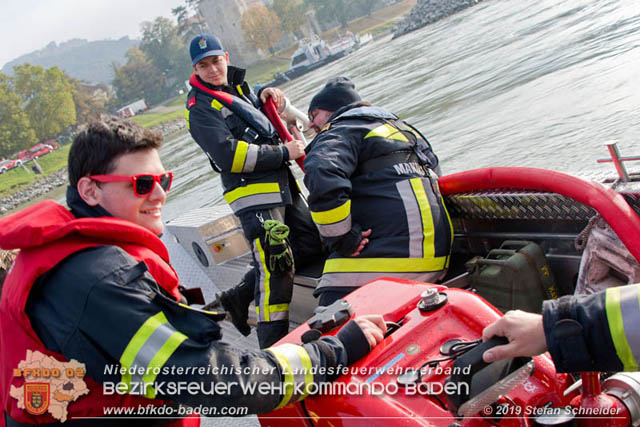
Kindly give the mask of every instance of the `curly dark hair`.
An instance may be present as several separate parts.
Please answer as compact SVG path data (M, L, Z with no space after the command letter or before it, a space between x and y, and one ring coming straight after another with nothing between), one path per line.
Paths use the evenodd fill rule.
M85 176L110 173L115 167L115 163L120 156L133 152L150 149L158 149L162 144L162 134L158 131L148 130L133 122L111 116L107 116L92 122L76 136L69 151L68 164L69 183L72 187L76 187L79 179Z

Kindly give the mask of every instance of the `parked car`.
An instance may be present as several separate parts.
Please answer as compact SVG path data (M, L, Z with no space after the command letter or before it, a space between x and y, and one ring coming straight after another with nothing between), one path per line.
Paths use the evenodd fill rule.
M28 150L23 150L18 154L18 158L24 163L25 163L33 159L36 159L54 150L54 149L51 145L43 143L38 143Z
M44 144L51 146L54 150L57 150L59 147L57 143L54 139L49 139L44 142Z
M19 159L18 159L13 160L9 159L7 160L0 161L0 174L1 174L16 167L21 166L23 162Z

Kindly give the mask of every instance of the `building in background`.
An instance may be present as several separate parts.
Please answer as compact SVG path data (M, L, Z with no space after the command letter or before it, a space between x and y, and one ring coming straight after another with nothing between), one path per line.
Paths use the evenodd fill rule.
M209 32L218 36L221 40L226 51L228 51L230 56L230 62L241 67L246 67L261 57L258 51L247 43L244 38L241 23L243 13L249 8L257 3L265 3L260 0L202 0L199 5L200 12L208 26Z

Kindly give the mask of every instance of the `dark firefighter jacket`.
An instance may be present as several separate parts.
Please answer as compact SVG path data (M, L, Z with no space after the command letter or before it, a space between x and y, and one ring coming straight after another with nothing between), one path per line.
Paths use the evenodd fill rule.
M20 380L12 376L18 361L25 359L28 350L38 350L61 361L74 359L85 365L88 384L95 389L87 397L88 405L77 402L69 406L70 416L103 416L104 406L110 403L133 406L139 401L124 402L132 397L157 405L160 399L190 406L218 409L225 407L246 407L249 413L263 413L303 397L282 386L325 381L336 367L355 361L368 351L368 344L364 335L353 321L336 337L325 337L303 346L289 344L273 347L265 351L242 350L221 342L221 332L216 320L221 315L191 308L174 292L178 282L169 264L166 249L160 240L146 229L124 220L105 216L85 204L70 188L69 204L77 218L55 202L46 201L0 220L0 248L21 248L13 269L6 279L1 302L0 330L2 361L13 366L2 366L1 387L3 409L20 422L35 422L17 408L15 399L9 396L9 386ZM102 404L100 398L118 383L127 385L130 394L112 396ZM277 388L262 392L248 388L262 383L275 384ZM305 376L303 369L323 366L329 369L328 373L321 370ZM213 393L211 387L221 383L229 386L223 392ZM180 384L200 388L195 392L187 392Z
M640 364L640 337L637 332L640 321L640 284L612 288L590 295L564 296L556 300L545 301L543 305L543 319L547 345L558 372L600 371L638 371Z
M259 110L261 104L257 96L252 93L244 79L244 70L229 66L228 71L229 86L214 87L204 82L194 74L190 81L192 89L188 96L186 115L187 122L191 135L208 156L214 169L220 173L224 191L224 198L236 214L249 209L259 209L292 204L289 185L288 150L280 142L275 129L264 114Z
M452 226L437 186L437 177L431 170L438 168L438 160L427 141L415 130L382 108L357 103L342 108L334 113L325 127L307 147L304 182L310 193L308 199L313 218L332 252L325 265L322 286L359 286L370 280L372 273L407 273L434 272L445 269L448 265L452 238ZM373 230L369 242L358 257L349 257L360 241L360 232L369 229ZM333 274L337 280L330 280Z

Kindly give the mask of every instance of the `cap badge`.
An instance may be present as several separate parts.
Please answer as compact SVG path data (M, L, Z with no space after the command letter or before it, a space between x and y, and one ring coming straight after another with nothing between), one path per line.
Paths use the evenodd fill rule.
M205 49L207 46L207 42L205 38L201 38L199 41L199 45L200 49Z

